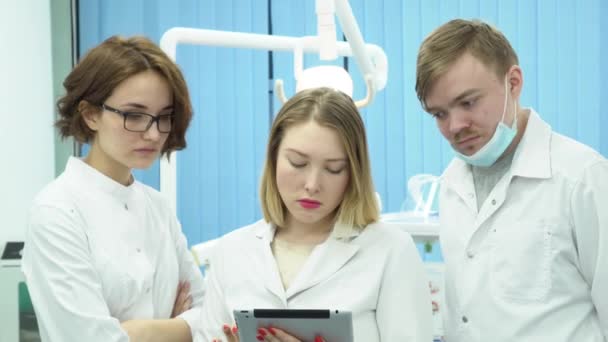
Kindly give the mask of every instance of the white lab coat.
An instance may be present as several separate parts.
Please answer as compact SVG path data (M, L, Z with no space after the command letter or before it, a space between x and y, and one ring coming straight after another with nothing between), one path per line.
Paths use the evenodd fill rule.
M531 109L525 133L516 150L511 168L498 182L478 212L472 175L468 165L456 158L444 172L440 195L441 244L446 264L446 292L447 310L444 315L446 342L505 342L522 341L545 342L604 342L608 333L608 240L608 161L590 148L555 132Z
M125 342L130 339L120 327L121 322L132 319L170 318L179 280L187 280L191 283L192 309L179 316L188 323L193 334L200 328L200 310L203 294L203 279L190 253L175 214L157 191L138 182L126 187L110 179L76 158L70 158L64 172L37 196L30 212L22 267L31 296L39 325L42 341L81 342Z
M203 310L203 323L206 341L223 336L221 329L223 323L234 323L232 315L233 309L275 308L306 309L329 309L348 310L352 313L355 342L407 342L432 341L431 305L428 283L418 252L410 236L406 233L382 223L371 224L361 232L351 229L344 229L339 233L335 231L325 242L315 247L305 264L288 289L284 290L270 244L274 236L274 227L262 220L254 224L237 230L221 238L214 248L209 271L206 277L206 298Z

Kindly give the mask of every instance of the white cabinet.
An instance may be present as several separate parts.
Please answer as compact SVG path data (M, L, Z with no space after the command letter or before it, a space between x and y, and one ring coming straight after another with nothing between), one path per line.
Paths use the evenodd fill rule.
M7 342L19 342L19 283L24 282L24 278L20 268L19 263L13 262L5 262L3 259L0 265L0 322L2 322L0 332L0 341Z

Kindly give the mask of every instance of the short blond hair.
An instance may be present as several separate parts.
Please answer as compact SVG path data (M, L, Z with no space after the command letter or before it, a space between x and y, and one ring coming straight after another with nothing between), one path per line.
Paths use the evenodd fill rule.
M318 88L300 91L284 104L274 120L270 131L266 159L261 182L260 194L262 210L266 221L280 227L285 224L286 208L279 194L276 179L276 170L279 147L287 129L293 126L314 120L317 124L334 130L343 144L348 159L350 175L349 180L343 200L336 211L336 223L362 228L373 222L377 221L379 217L379 208L376 200L372 178L364 123L352 99L347 95L335 90L327 88Z
M517 55L508 40L500 31L488 24L478 20L470 20L456 19L448 22L433 31L422 43L419 50L417 60L415 89L418 97L424 108L426 105L426 98L435 81L445 73L451 65L467 52L477 59L487 67L493 70L499 78L503 78L511 66L519 64Z

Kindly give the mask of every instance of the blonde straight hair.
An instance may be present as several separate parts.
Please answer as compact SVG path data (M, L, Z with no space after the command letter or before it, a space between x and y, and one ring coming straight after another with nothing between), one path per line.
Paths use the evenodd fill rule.
M365 130L363 121L352 99L347 95L335 90L327 88L317 88L300 91L284 104L274 120L270 131L265 164L261 181L260 195L262 208L265 220L279 227L285 225L286 209L281 198L277 187L276 178L277 154L281 142L287 129L295 125L306 123L313 120L320 125L334 130L342 142L348 158L349 165L350 179L343 199L336 211L335 223L362 228L373 222L377 221L379 217L379 209L375 194L372 178Z

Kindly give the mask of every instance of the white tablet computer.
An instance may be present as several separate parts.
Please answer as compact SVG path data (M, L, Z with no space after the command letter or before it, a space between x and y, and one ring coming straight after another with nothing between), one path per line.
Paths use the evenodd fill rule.
M338 310L312 310L290 309L256 309L252 310L234 310L234 314L239 334L240 342L259 342L256 338L258 328L262 328L275 327L285 331L304 342L314 341L315 336L319 335L327 341L336 342L353 342L353 338L352 317L350 312Z

